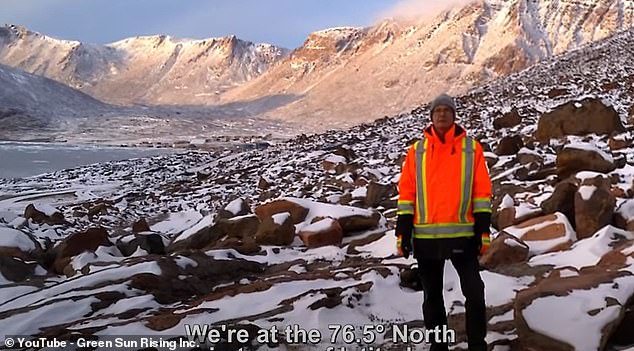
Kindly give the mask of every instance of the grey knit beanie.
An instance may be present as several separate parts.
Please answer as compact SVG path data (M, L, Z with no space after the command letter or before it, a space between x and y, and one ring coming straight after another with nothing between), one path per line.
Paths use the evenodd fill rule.
M446 94L442 94L438 96L431 102L430 109L430 115L431 115L433 111L437 106L441 105L445 105L449 107L453 110L454 120L456 116L456 107L454 99L450 96Z

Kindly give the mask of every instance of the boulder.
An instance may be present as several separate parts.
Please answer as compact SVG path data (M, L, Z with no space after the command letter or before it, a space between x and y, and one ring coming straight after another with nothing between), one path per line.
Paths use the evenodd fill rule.
M614 216L614 226L621 229L634 232L634 199L628 199L619 206L616 210Z
M513 136L506 136L501 139L496 149L495 153L500 156L509 155L513 155L517 154L524 145L522 138L518 134Z
M540 206L544 213L545 214L552 214L557 212L562 213L565 215L570 223L575 224L575 218L574 201L578 188L577 182L570 180L566 180L558 183L555 187L553 193L549 198L542 202Z
M549 252L553 252L568 249L576 240L576 233L563 213L556 213L535 218L507 228L503 231L523 241L529 248L529 256L537 255Z
M58 225L66 224L67 223L62 213L58 210L49 206L42 205L42 211L38 210L33 204L29 204L25 209L24 214L24 218L30 219L35 223L41 224Z
M109 238L109 235L106 229L102 227L94 227L82 232L73 234L64 239L55 249L55 260L53 264L54 271L59 274L65 274L65 268L70 262L73 257L84 252L95 252L99 246L103 246L108 247L113 245Z
M260 224L259 218L255 215L246 215L227 219L218 219L217 225L222 233L227 236L241 239L254 238Z
M12 282L22 282L34 275L36 267L38 266L37 262L33 261L25 261L16 257L2 254L4 255L0 255L0 272L1 276Z
M591 238L577 244L569 251L558 255L543 255L532 265L558 265L555 270L548 269L549 274L531 286L518 292L514 301L514 310L515 324L520 342L519 349L544 350L605 350L607 341L618 329L624 315L627 304L634 296L634 291L627 282L631 279L630 265L634 256L634 237L631 233L622 231L608 226L597 233ZM566 325L567 332L562 332L551 327ZM554 309L558 312L549 314L547 323L543 317L544 313L548 313ZM583 338L579 338L579 332L586 333Z
M574 199L575 219L577 235L578 239L583 239L592 236L596 231L605 226L612 223L614 210L616 203L616 199L610 189L610 184L609 180L601 175L597 175L596 177L583 179Z
M504 207L497 211L493 215L492 222L499 231L510 226L515 225L540 216L544 216L544 212L538 207L526 203L522 203L518 206Z
M496 118L493 122L493 127L497 130L504 128L511 128L520 124L522 120L521 116L519 114L518 110L514 107L511 111L504 114L500 117Z
M151 231L150 227L147 222L144 218L141 218L133 223L132 229L133 233L147 232Z
M415 291L422 291L422 281L421 283L419 268L414 266L413 268L405 268L400 271L400 286L411 289Z
M363 231L375 228L378 226L381 216L379 212L373 211L370 216L358 215L344 216L337 218L337 222L338 221L344 233L344 236L355 232Z
M313 248L330 245L340 246L343 236L343 231L338 221L331 218L325 218L300 229L298 234L303 243L309 248Z
M292 224L296 224L301 222L305 220L309 210L308 208L305 208L295 202L283 199L279 199L261 205L256 208L255 213L262 222L266 218L268 218L275 214L287 212L291 213L291 218Z
M227 218L231 218L237 216L243 216L251 213L250 207L247 201L240 198L232 200L225 208L219 210L217 214L217 218L220 219Z
M335 149L332 153L336 155L344 157L347 162L353 161L353 160L357 158L357 156L355 152L348 146L343 145L345 146L340 146Z
M590 144L577 144L575 145L566 145L557 155L556 163L557 173L560 179L565 179L574 174L581 171L592 171L604 173L608 173L616 169L612 156Z
M341 174L345 172L347 163L346 158L342 156L332 154L328 154L322 162L322 166L325 171L329 172L333 172L337 174Z
M632 141L626 138L621 138L613 137L611 136L608 141L608 145L610 149L610 150L615 151L613 150L618 150L630 147L632 145Z
M236 237L228 237L224 239L219 241L212 247L209 249L233 249L240 253L244 255L252 255L257 254L261 251L261 247L257 244L254 238L246 238L244 239Z
M34 275L36 266L43 261L43 251L37 240L27 233L12 228L6 227L0 225L0 275L13 282L21 282Z
M543 164L543 157L541 156L536 152L525 147L523 147L518 151L517 156L517 160L520 164L524 165L528 164L533 163Z
M532 350L567 351L584 349L591 350L603 350L611 330L602 330L604 337L593 338L591 335L589 339L593 339L593 345L584 344L582 348L578 348L578 343L570 339L571 333L560 334L553 330L549 332L535 317L543 317L543 313L557 306L562 306L564 313L555 313L550 315L551 321L548 325L566 325L575 324L584 325L583 320L591 317L595 308L603 309L607 307L603 297L591 298L592 290L596 290L595 294L602 294L600 286L609 287L618 276L623 275L622 272L599 269L594 269L577 276L563 277L558 274L552 274L548 277L539 281L536 285L518 292L514 301L514 314L518 337L523 349ZM578 310L575 321L573 311ZM599 305L590 301L602 301ZM569 310L564 306L577 307ZM569 315L573 315L573 319L569 320ZM553 322L553 318L560 323Z
M395 184L391 183L387 184L383 184L371 181L367 187L367 191L365 201L366 206L371 207L376 207L384 201L388 200L392 197L397 194L397 189Z
M262 190L265 190L269 188L270 187L270 183L264 177L260 177L258 183L257 187Z
M569 94L568 90L564 88L551 88L547 94L548 97L552 99L563 95Z
M168 245L167 252L170 253L191 250L200 250L208 246L212 245L223 236L226 234L218 223L213 223L211 216L204 216L197 224L181 233Z
M493 269L501 265L505 265L527 261L529 256L529 246L519 239L505 232L502 232L492 240L490 248L487 251L480 259L481 266L489 269Z
M599 134L611 134L615 132L621 132L625 131L617 112L613 107L605 105L600 99L591 98L587 98L581 101L571 101L557 107L551 111L542 115L539 120L535 138L541 142L546 142L552 138L558 138L567 135L585 135L594 133Z
M132 235L131 238L127 236L119 239L116 243L116 245L120 252L125 256L129 256L135 253L140 248L144 250L149 254L160 254L158 255L166 254L166 246L163 237L157 233L142 232Z
M263 245L289 245L293 242L295 235L295 227L293 223L292 215L287 212L285 213L278 213L271 216L263 218L258 228L255 238L256 243Z

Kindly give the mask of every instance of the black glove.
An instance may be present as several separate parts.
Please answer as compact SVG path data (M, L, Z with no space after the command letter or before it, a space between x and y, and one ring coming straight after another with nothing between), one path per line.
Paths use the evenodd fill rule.
M474 213L474 235L473 240L474 248L478 254L480 252L482 245L482 233L489 233L490 229L491 219L491 213L485 212L481 212L477 213Z
M397 224L395 234L396 236L401 238L399 248L402 253L402 257L408 258L410 254L413 250L412 243L413 219L413 215L409 214L404 215L398 215L397 220Z

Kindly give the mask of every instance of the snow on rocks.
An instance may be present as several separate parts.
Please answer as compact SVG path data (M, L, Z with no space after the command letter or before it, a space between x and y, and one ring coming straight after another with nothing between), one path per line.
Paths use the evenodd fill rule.
M107 242L60 259L58 270L35 254L21 274L0 276L1 296L11 296L0 305L0 326L6 333L42 335L63 335L69 330L87 334L181 334L186 323L238 324L246 321L260 328L298 324L304 328L324 328L325 323L421 323L421 293L400 286L400 273L415 267L415 261L394 256L393 218L385 215L396 208L394 190L407 147L420 137L429 108L423 106L409 113L340 131L299 137L263 150L192 152L85 166L21 180L0 180L0 221L33 237L47 254L58 252L64 239L98 226L107 230ZM556 61L546 61L526 71L476 89L456 99L462 115L481 118L460 118L460 123L485 146L487 162L493 180L494 230L500 230L493 243L503 247L488 271L484 271L490 326L487 340L494 340L496 349L518 345L551 351L577 336L589 345L603 345L618 323L632 282L630 272L633 261L630 239L616 242L612 238L627 235L610 228L615 235L602 234L611 203L605 191L616 184L625 191L615 199L626 228L631 220L628 195L634 176L631 148L609 148L608 133L621 130L616 123L594 126L586 110L616 111L620 120L630 115L632 84L619 84L607 94L600 88L606 81L631 82L630 59L614 65L597 65L597 61L567 53ZM463 339L464 306L456 273L448 265L445 290L450 322ZM551 118L541 116L568 102L593 129L577 131L575 126L553 124L554 135L541 136ZM320 233L340 225L342 242L315 247L302 241L302 232ZM66 222L24 221L25 206L31 203L46 216L42 205L50 205L62 214ZM284 245L258 244L255 239L263 223L286 228ZM610 44L593 48L599 54L621 61L620 47L631 47L628 36L619 34L609 39ZM492 126L499 114L500 104L514 109L521 118ZM567 328L561 335L547 334L558 345L543 344L543 325ZM501 156L489 152L506 136L513 146ZM131 226L143 217L151 230L133 233ZM599 186L595 177L578 170L590 170L606 175ZM557 306L570 306L548 324ZM622 140L634 140L632 131L622 130ZM153 243L164 242L166 255L161 253ZM30 278L41 290L20 282ZM602 102L583 103L592 94ZM51 313L72 306L74 313ZM576 240L587 229L588 238ZM563 164L569 151L576 154ZM575 264L583 256L582 268ZM512 212L502 221L504 211Z
M340 245L343 238L343 230L336 219L329 218L325 218L304 227L297 233L307 247L312 248L327 245Z
M616 169L613 157L595 146L587 143L567 144L557 155L557 171L559 176L563 179L580 171L594 171L604 173L608 173Z
M622 132L625 130L620 119L617 111L611 106L607 106L600 99L592 98L588 98L577 102L568 102L562 105L556 107L551 111L546 113L541 116L536 133L536 138L541 141L545 141L552 138L557 138L566 135L609 134L616 132Z
M505 232L523 241L529 248L529 253L531 256L554 251L567 250L576 240L576 233L564 215L558 212L554 214L538 217L522 223L519 225L509 227L504 229Z
M625 314L628 302L634 298L634 285L631 280L634 269L634 260L630 260L634 251L634 234L607 225L591 237L579 241L572 246L570 250L558 253L550 253L533 257L529 263L534 266L551 265L556 269L535 285L519 292L514 304L517 327L522 344L553 350L573 349L578 350L597 350L604 349L610 337L618 327ZM579 335L577 327L581 327L589 334ZM541 317L545 313L553 316L546 321ZM554 309L559 312L554 315L548 312Z

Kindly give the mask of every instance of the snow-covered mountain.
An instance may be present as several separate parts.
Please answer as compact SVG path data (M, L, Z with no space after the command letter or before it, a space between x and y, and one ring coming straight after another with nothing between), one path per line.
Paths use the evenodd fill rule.
M197 324L220 329L244 329L250 340L242 343L211 342L217 348L324 350L330 347L362 348L341 339L328 325L349 325L360 339L362 326L369 325L373 349L405 349L404 342L394 337L393 329L422 327L420 285L413 275L415 260L396 257L394 233L397 185L405 152L428 122L429 105L422 105L411 112L340 130L296 138L261 150L196 152L91 165L26 179L0 180L0 328L7 335L27 335L72 340L92 334L103 340L124 334L176 340ZM457 98L459 123L483 144L494 191L493 247L481 260L486 289L489 342L493 351L634 350L634 129L632 125L634 68L634 30L628 30L479 87ZM457 273L447 263L444 293L450 327L456 330L455 350L466 350L464 302ZM283 330L292 325L321 334L317 344L285 339ZM255 339L262 329L280 337L269 345ZM412 349L425 350L427 345L417 344Z
M44 77L31 74L0 64L0 126L0 138L4 138L11 133L29 133L34 131L53 131L66 129L68 124L77 123L72 119L77 117L94 116L113 110L113 108L81 92L60 83Z
M200 40L184 40L162 35L130 38L107 45L96 45L57 39L14 25L0 27L0 63L12 66L62 82L106 102L124 104L137 104L141 103L193 105L210 104L216 102L219 95L228 89L261 75L270 66L286 55L286 50L267 44L255 44L241 40L233 36Z
M222 96L227 100L252 100L256 97L285 95L302 97L268 114L277 118L299 118L307 121L330 126L351 124L401 112L428 101L440 92L461 93L484 81L517 71L541 60L630 27L634 16L634 8L629 1L594 0L588 1L566 0L496 0L492 1L479 1L445 11L432 18L409 22L387 20L368 28L336 28L311 34L302 47L295 50L282 62L257 79L246 83Z
M634 9L630 1L598 0L486 0L459 6L419 20L388 19L367 28L330 28L310 34L302 46L290 52L270 45L257 45L231 37L186 41L163 36L138 37L103 46L53 39L18 26L0 27L0 62L63 82L104 101L126 104L214 105L237 110L242 115L300 121L308 128L329 128L349 125L410 110L442 91L461 93L481 83L519 70L544 59L632 26Z

